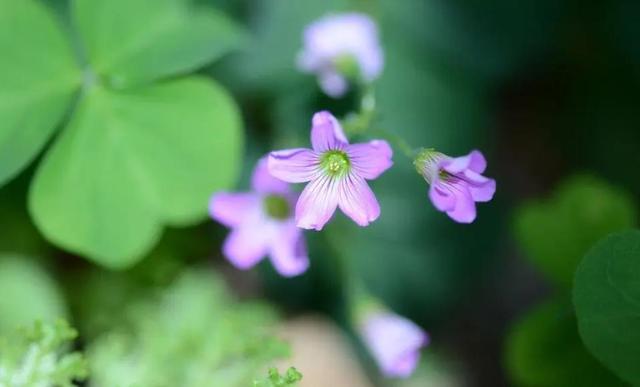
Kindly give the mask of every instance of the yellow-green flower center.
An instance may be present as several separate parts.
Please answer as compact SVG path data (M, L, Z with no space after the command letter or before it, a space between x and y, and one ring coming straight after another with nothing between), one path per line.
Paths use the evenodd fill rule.
M354 56L347 54L336 57L334 60L334 64L339 73L348 79L353 81L357 81L360 77L360 68L359 64Z
M331 150L326 152L321 156L320 163L321 166L325 172L332 176L340 176L344 175L349 172L351 165L350 160L348 156L344 151L338 150Z
M267 196L263 199L263 203L264 209L268 216L274 219L283 220L289 218L291 213L289 202L283 196L277 195L272 194Z

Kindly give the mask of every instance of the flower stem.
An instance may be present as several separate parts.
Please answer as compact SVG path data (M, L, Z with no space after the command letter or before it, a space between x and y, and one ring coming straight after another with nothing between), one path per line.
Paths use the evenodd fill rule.
M348 114L343 121L343 126L346 133L349 136L361 135L367 132L372 133L377 133L382 137L386 138L393 146L401 151L404 155L413 161L419 150L413 149L406 140L397 134L381 128L370 129L376 117L376 99L374 86L370 84L360 84L360 99L359 110Z
M378 133L382 137L388 140L392 145L398 149L407 157L411 160L414 160L419 151L419 149L412 148L409 144L404 138L397 134L385 129L381 128L376 128L371 130L371 133Z

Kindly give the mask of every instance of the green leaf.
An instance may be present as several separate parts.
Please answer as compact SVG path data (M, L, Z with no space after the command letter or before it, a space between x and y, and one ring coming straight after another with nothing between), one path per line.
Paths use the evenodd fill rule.
M236 106L226 91L212 81L201 78L190 78L124 92L114 92L96 85L81 101L73 118L44 160L36 175L30 191L29 207L37 226L49 241L111 268L122 268L137 262L156 242L164 225L189 225L201 220L206 213L208 198L215 191L228 188L233 184L239 171L242 140L241 122Z
M117 324L89 344L88 353L92 375L92 386L101 387L126 386L237 387L250 386L256 374L277 359L288 356L288 346L276 337L273 330L276 317L272 309L263 304L236 301L227 293L222 279L205 269L187 271L165 290L128 303L121 313L125 321Z
M614 234L597 243L586 255L577 269L573 296L580 334L590 352L620 377L635 385L640 385L640 231L632 230Z
M236 24L223 14L209 7L196 7L191 5L192 0L75 0L73 6L75 21L87 50L91 66L98 75L105 78L108 84L117 88L125 87L180 73L188 73L221 56L241 43L244 38L244 32Z
M522 206L516 216L516 236L531 262L542 272L557 284L567 288L571 287L576 267L586 252L596 241L610 233L631 227L635 224L638 212L632 198L625 192L597 178L588 176L575 176L562 184L547 202L530 202Z
M74 62L73 54L54 18L41 3L33 0L0 0L0 52L2 56L0 63L0 185L12 178L31 162L52 134L65 113L82 76Z
M302 379L302 375L295 367L290 367L284 375L281 375L279 371L275 368L270 368L268 374L268 378L258 381L254 381L253 386L256 387L293 387L298 386L298 382Z
M45 270L33 258L6 254L0 256L0 296L0 333L6 333L12 331L20 326L30 324L35 320L53 321L67 316L65 301L61 292L57 285Z
M75 386L74 381L84 380L87 376L87 364L81 353L77 352L69 353L68 349L69 345L77 336L77 332L64 321L60 320L55 323L46 323L37 322L28 328L23 328L13 334L0 337L0 386L51 386L70 387Z
M605 386L612 387L625 385L591 356L582 343L578 334L575 316L569 305L556 300L539 305L515 324L507 338L506 347L506 362L509 373L514 385L525 387L552 387L565 386L598 387Z

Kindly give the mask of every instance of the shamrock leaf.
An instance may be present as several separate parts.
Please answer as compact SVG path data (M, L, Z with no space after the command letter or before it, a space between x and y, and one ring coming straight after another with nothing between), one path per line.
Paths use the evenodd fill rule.
M0 62L0 185L15 176L34 158L53 133L67 110L81 79L81 73L76 64L71 50L53 16L48 13L45 7L34 1L0 0L0 51L2 55Z
M36 0L0 0L0 50L6 55L0 65L0 183L18 173L43 147L69 108L74 94L81 91L73 113L36 172L29 194L29 210L37 226L49 241L108 267L121 268L135 263L150 249L160 236L163 226L193 224L205 216L208 196L215 190L227 188L234 182L239 168L242 139L238 109L225 90L212 81L198 78L176 79L166 83L152 83L160 79L195 70L238 45L245 35L233 22L209 7L197 6L189 0L75 0L71 7L79 51L86 54L87 66L79 72L68 43L45 8Z
M95 86L80 103L72 120L44 160L35 177L30 195L30 206L35 222L48 239L70 250L79 252L106 266L114 268L125 267L151 248L159 237L163 224L180 226L191 224L199 220L206 209L209 196L214 191L231 185L238 171L240 150L240 123L235 105L223 89L212 81L201 78L188 78L121 92Z
M507 339L506 346L506 364L514 385L519 386L551 387L564 386L598 387L603 386L625 386L623 382L619 380L590 355L581 341L578 332L576 320L569 304L560 299L556 299L537 306L526 314L522 319L515 324Z
M244 37L243 31L226 17L210 7L192 7L189 0L75 0L73 9L75 21L87 50L92 69L112 86L121 87L148 82L169 75L190 72L215 59L236 46Z
M594 356L623 379L635 385L640 385L640 369L638 361L640 357L640 287L640 230L631 230L614 234L597 243L586 255L576 271L573 298L577 316L580 334L586 346Z
M516 234L528 257L544 274L564 288L571 288L576 267L584 255L594 243L611 232L622 230L634 225L637 214L637 209L631 197L626 192L614 187L599 179L588 176L575 176L562 184L548 202L530 202L521 207L516 218Z

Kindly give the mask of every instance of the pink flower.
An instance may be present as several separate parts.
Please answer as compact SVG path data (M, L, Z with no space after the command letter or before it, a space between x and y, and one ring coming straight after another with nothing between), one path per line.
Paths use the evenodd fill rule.
M434 206L457 222L462 223L472 223L476 217L476 209L475 202L487 202L492 199L496 189L496 181L482 175L486 168L487 164L485 159L481 152L474 150L465 156L453 158L433 150L428 149L422 151L414 162L418 171L430 185L429 196Z
M268 255L276 270L283 276L293 276L303 273L310 266L301 229L295 226L291 210L297 196L290 191L289 185L271 176L267 169L267 161L264 157L258 162L252 177L252 192L240 193L217 193L212 196L209 208L211 217L226 226L232 229L223 246L223 253L234 266L242 270L251 268Z
M311 137L312 149L300 148L271 152L268 161L269 170L273 176L290 183L309 182L301 194L296 204L295 217L298 228L321 230L338 207L360 226L366 226L380 216L380 207L373 193L365 180L375 179L392 165L392 150L385 140L373 140L367 143L349 144L338 120L328 112L324 111L315 114L312 120Z
M420 349L429 344L429 337L422 329L408 319L389 312L381 311L369 313L360 328L361 337L376 361L383 374L388 377L406 378L412 374L420 359Z
M377 24L367 15L359 13L346 13L326 16L309 25L304 31L304 48L298 57L298 67L303 71L317 74L321 88L327 94L333 97L341 97L348 89L348 78L356 77L360 80L367 82L375 80L381 72L383 67L383 53L379 42Z

